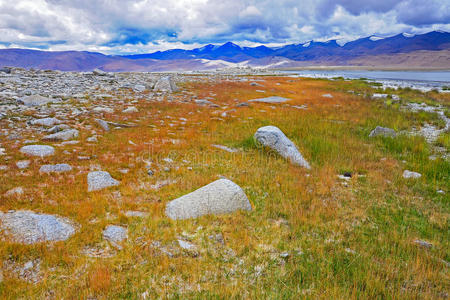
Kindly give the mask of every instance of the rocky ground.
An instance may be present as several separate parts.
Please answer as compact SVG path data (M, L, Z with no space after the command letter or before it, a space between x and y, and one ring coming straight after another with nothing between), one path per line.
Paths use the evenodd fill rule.
M7 298L115 297L152 299L158 296L265 298L270 297L346 297L352 295L397 297L401 289L409 297L448 297L448 277L448 163L449 99L447 95L409 91L381 91L357 81L332 82L321 80L217 73L201 74L108 73L98 70L82 73L5 69L0 74L0 222L1 236L0 293ZM388 252L398 246L409 254L393 253L392 259L374 249L389 243ZM408 210L402 223L390 218L400 209ZM365 234L379 237L379 241L363 242ZM402 258L414 265L405 271ZM364 271L366 265L375 267L373 273ZM420 230L410 223L423 222ZM411 207L415 209L423 220L410 211ZM383 280L393 279L387 288ZM389 237L388 227L395 234Z

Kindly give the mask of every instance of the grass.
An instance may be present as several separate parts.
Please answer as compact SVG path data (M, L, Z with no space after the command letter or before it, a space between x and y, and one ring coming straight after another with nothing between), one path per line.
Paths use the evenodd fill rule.
M79 126L81 133L79 144L57 148L56 156L32 160L30 169L18 171L13 162L26 158L18 152L19 145L7 140L1 140L11 159L1 161L11 167L0 178L0 210L27 209L69 217L81 226L78 232L66 242L25 246L5 241L0 244L0 258L23 262L39 257L44 280L36 284L27 283L7 273L0 285L0 295L4 298L43 298L50 295L55 298L146 298L271 299L320 298L333 299L362 298L445 298L449 290L449 271L445 261L450 261L449 242L449 161L444 159L430 160L433 149L423 138L401 135L396 138L367 138L370 131L379 124L400 131L422 126L422 122L439 122L436 115L404 112L398 107L370 99L369 94L381 91L364 81L296 79L279 77L254 77L263 80L264 88L250 86L248 82L200 80L184 83L183 92L173 95L175 99L190 99L190 92L200 98L211 97L221 108L202 107L186 102L156 102L141 100L136 104L139 113L106 115L106 119L118 122L134 121L138 127L113 130L105 135L90 117L86 117ZM195 220L171 221L165 217L164 210L167 202L213 181L220 176L230 178L243 188L254 208L253 212L237 212L229 215L201 217ZM255 144L253 134L260 126L276 125L295 143L312 167L310 171L293 166L274 153ZM122 183L119 187L87 194L86 173L97 164ZM179 236L185 236L200 248L198 258L182 252L171 258L152 246L155 240L170 248ZM122 250L115 250L102 240L101 231L109 224L123 225L129 229L129 237ZM417 101L450 106L449 95L434 92L424 93L405 89L395 93L401 95L402 101ZM237 103L260 97L259 89L265 89L265 96L275 95L293 99L286 105L255 104L231 111ZM76 166L76 171L65 174L37 176L40 164L63 162ZM83 253L86 247L111 250L115 255L108 258L90 258ZM26 188L25 195L18 198L6 198L3 193L17 185ZM151 214L146 219L128 218L123 214L128 210L140 210ZM401 173L406 169L423 173L419 180L404 180ZM230 153L211 147L214 143L242 149L237 153ZM98 143L90 144L85 142L92 129L100 134ZM164 179L177 180L156 191L150 186ZM433 243L432 249L425 249L414 243L417 238ZM345 184L336 175L351 171L353 177ZM215 242L210 235L222 234L225 245ZM154 177L148 176L145 166L151 160ZM448 133L437 141L448 149ZM296 109L290 105L307 105L307 110ZM91 156L90 160L78 160L78 155ZM333 93L333 98L322 98L323 93ZM118 171L122 168L130 169L126 175ZM166 157L172 158L174 163L163 162ZM222 117L222 111L229 111L228 116ZM289 254L285 259L280 255L285 252Z

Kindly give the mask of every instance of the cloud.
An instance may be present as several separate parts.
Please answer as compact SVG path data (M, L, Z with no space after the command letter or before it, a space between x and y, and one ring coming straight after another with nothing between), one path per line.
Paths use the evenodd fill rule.
M311 40L337 39L344 41L371 35L389 36L401 32L420 33L436 29L449 30L450 6L447 0L302 0L140 0L0 0L0 45L8 47L14 46L57 50L68 49L99 51L112 54L133 52L140 53L174 47L188 48L197 45L230 41L251 44L271 43L276 44L305 42Z

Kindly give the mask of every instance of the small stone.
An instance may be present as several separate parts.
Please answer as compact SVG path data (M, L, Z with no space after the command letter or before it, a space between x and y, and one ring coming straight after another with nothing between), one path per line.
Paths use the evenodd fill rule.
M96 191L113 186L116 186L120 184L120 182L112 178L110 174L108 172L104 171L94 171L89 173L88 174L87 178L88 186L88 192L95 191Z
M51 164L41 166L40 171L42 173L47 173L56 172L58 173L71 171L72 169L72 167L70 165L66 164L62 163L64 164L60 164L50 165Z
M135 107L133 106L129 106L131 107L128 107L124 110L121 112L126 113L137 113L138 111L139 110Z
M288 101L290 101L290 99L282 97L275 96L271 96L273 97L259 98L250 100L247 102L252 102L269 103L282 103Z
M417 239L417 240L414 241L414 243L425 248L432 248L433 244L426 241Z
M99 126L102 127L103 130L108 131L110 130L108 123L105 121L100 119L96 119L94 120L98 123L97 124L101 125Z
M136 217L143 218L148 216L150 215L146 212L136 211L127 211L125 214L125 216L130 217Z
M11 189L7 191L4 195L7 197L9 197L16 196L14 197L20 196L24 194L24 189L21 187L18 187Z
M23 160L16 162L16 166L20 169L24 169L28 168L30 164L30 160Z
M415 172L407 170L406 169L403 173L403 178L408 179L417 179L423 176L422 175L422 174Z
M327 98L333 98L333 95L332 95L328 93L329 94L323 94L322 97Z
M396 132L392 129L378 126L369 134L369 137L383 136L386 137L394 137L396 136Z
M121 226L112 225L108 225L103 232L103 238L108 241L114 246L120 249L121 249L120 243L127 239L128 233L128 229L125 228Z

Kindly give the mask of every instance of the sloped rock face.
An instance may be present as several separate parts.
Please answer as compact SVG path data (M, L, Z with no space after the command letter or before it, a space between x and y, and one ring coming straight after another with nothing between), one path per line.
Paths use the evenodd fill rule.
M373 129L369 135L369 137L383 136L386 137L395 137L396 135L396 134L395 130L392 129L379 126L377 126L374 130Z
M193 192L176 199L168 203L166 209L166 215L172 219L185 219L196 218L205 215L212 214L216 215L221 214L231 213L238 210L245 210L250 211L252 208L250 202L242 189L235 183L227 179L219 179Z
M112 178L110 174L108 172L104 171L96 171L88 173L87 179L88 183L88 192L101 190L112 186L116 186L120 184L120 182Z
M19 151L23 153L32 156L37 156L42 157L49 156L54 154L55 150L53 147L46 145L26 145L28 146L23 146Z
M38 214L31 211L14 211L16 212L0 213L0 227L5 234L12 237L13 241L26 244L32 244L40 242L53 241L61 241L66 240L76 232L74 225L67 219L57 216L45 214Z
M266 126L258 129L254 136L255 140L259 143L264 146L272 149L278 153L278 154L287 159L293 164L310 169L310 165L303 157L293 142L285 136L285 135L278 127L272 126Z

